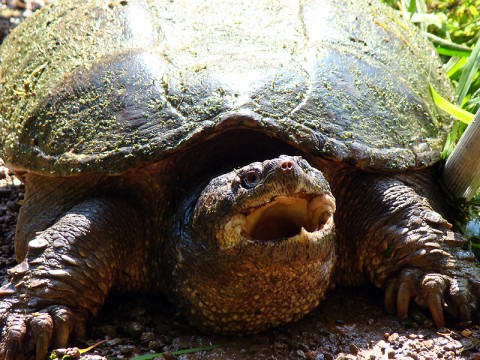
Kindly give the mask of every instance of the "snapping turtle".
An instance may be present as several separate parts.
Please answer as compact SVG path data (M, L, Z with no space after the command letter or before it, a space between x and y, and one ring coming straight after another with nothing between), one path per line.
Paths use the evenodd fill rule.
M428 90L429 83L448 96L452 92L428 42L383 5L363 0L299 1L213 1L188 4L180 1L91 1L80 2L57 1L17 28L4 42L0 54L0 119L4 160L26 183L25 202L19 217L15 242L18 263L0 288L1 358L21 358L35 349L37 359L45 358L49 346L64 347L70 337L85 335L85 322L97 313L112 290L136 292L159 291L172 300L195 327L221 333L251 333L298 319L316 307L333 285L356 285L369 281L385 289L386 310L407 317L410 300L429 309L437 326L444 325L444 310L463 321L474 317L479 299L480 277L471 254L460 249L465 238L451 231L437 179L437 164L450 120L437 112Z

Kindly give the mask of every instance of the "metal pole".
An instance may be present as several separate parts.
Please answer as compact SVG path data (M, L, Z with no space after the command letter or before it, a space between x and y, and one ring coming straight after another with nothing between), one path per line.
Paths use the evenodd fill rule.
M476 114L453 151L447 160L443 171L442 178L443 182L447 188L455 198L463 198L468 201L476 194L480 186L480 109Z

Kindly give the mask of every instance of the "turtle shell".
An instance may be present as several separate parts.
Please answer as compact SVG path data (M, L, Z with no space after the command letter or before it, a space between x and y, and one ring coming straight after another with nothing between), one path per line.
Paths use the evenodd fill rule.
M158 161L176 152L229 130L239 128L262 132L306 152L365 168L380 170L401 170L428 166L438 161L450 120L437 112L429 91L429 84L449 99L452 92L433 48L417 31L384 5L365 0L289 1L209 1L205 2L161 1L89 1L59 1L49 6L21 25L6 39L0 51L0 134L4 160L13 170L65 176L83 173L118 174L140 165Z

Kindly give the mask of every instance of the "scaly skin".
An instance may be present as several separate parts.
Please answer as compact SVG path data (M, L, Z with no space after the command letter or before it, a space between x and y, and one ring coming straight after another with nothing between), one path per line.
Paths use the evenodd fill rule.
M28 248L25 259L10 271L10 282L0 289L0 323L4 324L0 346L0 359L22 359L30 353L35 345L36 359L45 359L51 342L56 347L65 347L71 334L81 337L85 335L85 322L92 316L96 315L113 285L117 282L120 274L124 278L127 271L140 268L131 252L143 246L141 214L131 203L117 198L96 198L81 202L68 211L51 226L28 241Z
M173 262L172 276L170 289L177 305L187 314L192 324L200 328L226 334L255 333L271 327L297 320L319 304L330 287L330 280L336 257L333 221L332 217L335 207L328 184L320 171L312 167L300 157L281 156L275 159L254 163L215 178L205 187L194 207L191 218L184 222L178 238L173 241L175 247L170 256ZM301 226L308 230L300 231ZM316 231L318 225L323 227Z
M299 318L318 303L332 284L353 285L368 281L385 288L386 309L406 318L411 300L429 309L437 326L444 325L444 310L465 321L470 320L477 310L480 297L480 275L471 255L461 250L464 238L452 232L449 224L440 214L433 177L427 171L414 174L389 176L350 170L335 163L314 159L325 175L297 156L280 158L254 163L217 177L203 190L195 190L184 198L185 204L163 201L169 187L157 185L162 176L169 178L168 165L154 164L141 170L142 176L132 173L116 179L101 189L112 188L117 196L95 195L103 192L85 188L73 193L75 179L57 179L57 185L63 182L66 211L60 205L47 216L38 218L46 229L38 229L27 214L21 215L26 224L18 246L21 263L11 271L10 279L0 290L0 323L3 328L0 346L0 359L26 359L34 352L37 360L45 359L49 346L64 347L71 335L82 336L86 320L95 315L111 289L124 287L130 290L143 290L149 286L167 293L195 326L220 332L254 332ZM256 225L247 226L249 216L263 207L267 206L265 226L298 220L298 212L311 216L310 208L328 210L325 216L318 216L316 224L324 226L285 239L271 238ZM42 185L30 194L30 200L52 198L47 189L54 193L58 187ZM337 202L335 239L331 218L335 205L326 180L330 183ZM261 240L248 238L247 230L262 236ZM312 226L303 220L295 226ZM162 231L170 232L163 243ZM290 226L285 226L286 234L291 232ZM175 209L174 217L167 217Z
M478 307L480 295L480 273L475 263L473 254L460 249L466 240L463 236L451 231L451 225L435 210L439 207L435 197L425 198L426 192L434 192L436 187L431 170L408 175L404 174L394 177L358 172L337 182L334 192L337 197L338 214L336 221L338 232L339 253L344 254L337 262L336 283L346 285L355 285L367 279L379 287L385 287L385 304L388 311L392 313L397 312L401 320L408 316L409 303L412 299L419 305L430 310L435 323L439 328L445 324L443 309L462 321L470 320ZM423 189L421 185L426 185L432 189Z

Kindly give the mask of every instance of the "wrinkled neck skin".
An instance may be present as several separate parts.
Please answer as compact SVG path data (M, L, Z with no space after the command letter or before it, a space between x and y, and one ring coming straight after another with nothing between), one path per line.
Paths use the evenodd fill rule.
M297 157L282 157L260 163L255 163L215 178L204 189L197 189L182 204L178 216L186 215L175 221L175 229L165 252L171 287L169 292L174 301L194 325L204 330L227 334L232 333L253 333L300 318L318 305L329 288L335 257L333 214L336 206L327 184L320 171L310 167L307 162Z
M337 232L337 248L339 255L333 279L336 284L342 286L356 286L370 282L381 288L390 276L408 266L439 271L449 256L448 241L455 241L446 233L452 226L440 216L446 217L446 204L436 180L438 176L437 169L433 167L426 169L388 174L374 173L359 170L336 174L336 181L331 180L332 190L337 200L337 210L335 220ZM437 248L436 243L445 248L446 252L432 250Z

